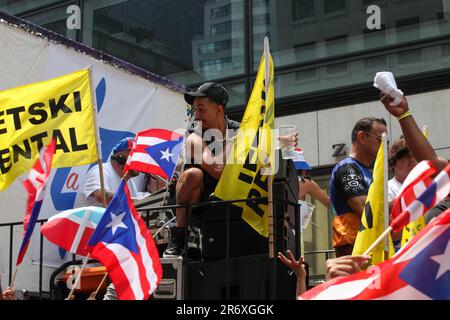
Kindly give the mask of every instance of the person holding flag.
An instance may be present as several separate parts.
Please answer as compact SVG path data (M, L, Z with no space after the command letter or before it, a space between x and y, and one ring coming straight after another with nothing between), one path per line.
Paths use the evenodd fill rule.
M363 118L357 122L352 132L352 149L349 156L337 164L333 170L330 186L330 196L333 207L337 215L333 222L333 243L337 257L351 254L358 230L360 226L361 217L366 201L367 194L372 180L371 168L376 158L381 141L381 134L386 131L386 123L384 119L370 118ZM385 93L381 93L380 100L390 114L396 117L399 122L403 135L411 153L417 161L430 160L436 162L436 167L440 170L445 167L446 162L438 158L433 148L424 136L413 117L405 97L401 98L398 104L394 105L394 98Z
M187 161L186 169L181 175L176 184L176 205L192 205L207 200L214 190L223 171L227 154L231 149L232 143L240 124L227 118L225 114L225 108L229 98L227 90L220 84L212 82L206 82L195 91L185 92L184 97L186 102L193 107L196 122L192 131L186 139ZM162 255L166 258L181 255L185 240L185 230L187 226L187 208L176 208L176 225L170 229L169 245Z
M448 163L445 159L438 157L427 137L427 133L420 130L411 113L405 96L397 107L393 105L393 98L387 95L381 94L381 101L387 110L398 119L402 129L403 135L392 144L389 149L389 163L392 167L394 171L394 177L388 181L388 197L391 209L395 198L401 193L405 187L404 183L410 173L421 160L431 160L433 165L439 170L443 169ZM411 237L409 232L392 233L392 235L396 251ZM421 218L422 220L414 225L407 227L416 229L415 233L419 232L418 228L423 228L425 223L425 219Z
M126 164L129 153L133 146L133 138L128 137L118 141L112 151L112 154L109 162L103 164L103 173L105 186L106 204L109 204L114 194L118 188L124 175L124 168ZM102 207L102 199L100 175L98 164L89 169L84 181L84 184L81 191L77 194L76 207L82 207L93 206ZM134 182L130 179L127 183L132 197L136 197L138 195L137 188ZM139 174L137 171L132 171L130 176L135 176Z

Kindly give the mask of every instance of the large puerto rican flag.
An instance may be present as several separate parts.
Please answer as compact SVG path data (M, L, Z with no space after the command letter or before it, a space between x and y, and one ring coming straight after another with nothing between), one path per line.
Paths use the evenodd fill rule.
M109 276L114 285L120 300L147 300L157 287L162 277L162 267L159 258L159 253L150 231L133 205L128 187L123 180L110 203L89 242L92 247L91 256L99 261L107 268Z
M87 244L95 229L102 217L106 209L101 207L88 206L64 211L49 218L47 222L41 228L41 233L50 241L69 252L80 255L87 256L89 251Z
M443 300L450 300L450 208L432 221L401 249L393 258L367 270L345 277L339 277L331 280L306 292L298 297L299 299L316 300L333 300L338 299L361 300L377 299L390 300L428 300L432 299Z
M56 148L56 142L53 138L48 145L40 150L39 157L38 159L30 171L28 178L22 182L28 193L28 197L27 210L24 219L24 237L20 249L16 263L16 266L20 265L27 250L36 222L38 219L41 207L44 199L46 183L50 174L52 161Z
M162 129L149 129L137 133L133 149L130 152L126 166L124 167L124 171L131 170L135 170L150 174L154 174L166 179L170 179L172 176L176 166L181 149L184 136L173 131Z

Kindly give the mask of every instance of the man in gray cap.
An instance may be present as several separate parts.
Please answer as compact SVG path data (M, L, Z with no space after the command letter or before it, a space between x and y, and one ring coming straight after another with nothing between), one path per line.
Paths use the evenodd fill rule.
M194 164L186 166L176 185L176 203L182 205L191 205L208 200L210 195L214 190L224 169L227 154L231 149L233 139L239 127L239 123L228 119L225 115L225 107L229 99L228 93L224 87L218 83L208 82L201 85L196 91L184 93L185 102L193 106L195 114L196 125L186 140L187 161ZM181 255L185 242L185 233L187 225L187 219L188 209L179 207L176 211L176 226L172 227L170 231L169 245L163 254L164 257L173 257Z

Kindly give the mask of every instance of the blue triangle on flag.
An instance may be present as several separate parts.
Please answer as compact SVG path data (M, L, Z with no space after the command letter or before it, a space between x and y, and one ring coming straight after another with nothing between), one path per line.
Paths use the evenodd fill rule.
M167 141L151 146L145 149L148 153L161 168L166 174L169 178L172 177L174 171L177 163L179 154L181 149L181 142L183 141L183 137L181 137L177 140Z

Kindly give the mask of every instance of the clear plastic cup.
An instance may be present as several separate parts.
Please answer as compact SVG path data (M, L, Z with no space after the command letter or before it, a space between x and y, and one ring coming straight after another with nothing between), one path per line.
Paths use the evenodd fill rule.
M297 200L300 205L300 221L302 229L306 229L308 226L315 208L315 205L303 200Z
M294 125L286 125L284 126L280 126L279 129L279 135L280 147L282 154L283 159L293 159L296 157L295 148L295 143L292 138L297 131L296 126Z

